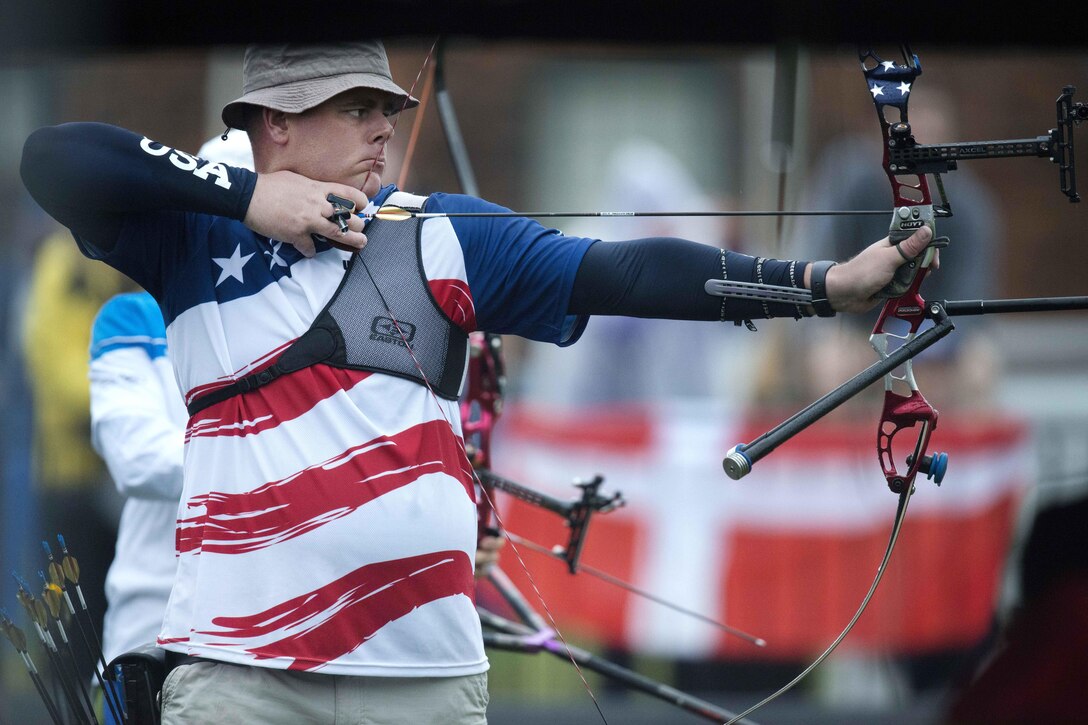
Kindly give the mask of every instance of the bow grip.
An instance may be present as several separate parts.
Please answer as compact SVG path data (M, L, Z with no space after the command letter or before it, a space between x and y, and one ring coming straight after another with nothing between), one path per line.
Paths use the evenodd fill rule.
M889 229L889 240L894 245L908 238L924 226L928 226L932 235L932 240L936 240L935 215L932 203L927 205L901 206L894 211ZM920 270L929 267L936 249L932 242L920 255L902 264L897 270L891 281L875 295L882 299L893 299L901 296L909 290L915 278Z

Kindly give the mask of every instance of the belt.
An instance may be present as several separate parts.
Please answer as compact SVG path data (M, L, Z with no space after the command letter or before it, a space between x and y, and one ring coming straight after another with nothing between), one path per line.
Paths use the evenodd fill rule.
M165 665L167 673L177 667L202 662L207 662L214 661L208 659L167 650L166 652Z

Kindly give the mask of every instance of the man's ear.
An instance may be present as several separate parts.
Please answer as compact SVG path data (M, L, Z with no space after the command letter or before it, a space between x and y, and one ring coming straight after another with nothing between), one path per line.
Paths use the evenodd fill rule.
M288 139L289 123L287 113L266 107L261 109L261 113L260 122L263 129L270 140L277 145L282 145L286 143Z

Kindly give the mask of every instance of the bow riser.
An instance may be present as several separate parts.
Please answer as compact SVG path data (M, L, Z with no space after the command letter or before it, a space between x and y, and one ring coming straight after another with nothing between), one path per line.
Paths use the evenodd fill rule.
M896 245L924 227L928 227L936 240L935 220L937 216L926 175L908 171L894 161L894 153L917 145L911 131L908 115L909 95L914 82L922 71L918 57L903 47L903 64L885 61L870 50L859 54L867 84L879 117L884 145L883 166L890 183L895 207L889 229L889 240ZM898 494L912 486L918 473L928 467L926 453L938 414L919 391L913 372L912 361L908 359L898 372L889 372L885 377L885 398L877 435L877 450L883 474L890 489ZM882 360L887 360L891 341L900 341L898 347L912 340L926 316L926 304L919 291L936 255L936 246L930 246L919 256L902 264L894 278L878 295L887 299L870 336L870 342ZM897 470L892 442L901 431L918 427L918 435L904 473ZM891 330L902 321L909 330L901 335ZM905 394L893 390L897 382L906 384L910 391Z
M913 483L925 460L931 434L937 423L938 413L920 393L913 371L912 360L907 360L902 367L902 374L888 373L885 377L885 398L877 433L877 450L883 474L891 491L898 494ZM887 359L890 340L899 340L904 344L914 339L921 324L927 317L926 303L920 295L919 288L928 271L928 260L924 258L922 267L904 295L886 302L876 323L870 342L882 360ZM912 453L907 459L909 468L903 474L897 470L893 453L893 439L903 430L919 427L919 434ZM906 335L898 335L886 330L897 320L905 323L910 327ZM897 381L909 386L909 394L898 393L893 388Z

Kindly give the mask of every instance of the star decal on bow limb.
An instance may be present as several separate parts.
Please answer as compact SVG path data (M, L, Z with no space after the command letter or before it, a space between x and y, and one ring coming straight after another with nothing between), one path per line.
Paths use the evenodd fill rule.
M222 270L215 286L217 287L230 277L237 279L240 283L244 283L243 272L243 268L250 258L255 255L252 253L242 256L240 250L240 244L238 244L230 258L211 258Z

